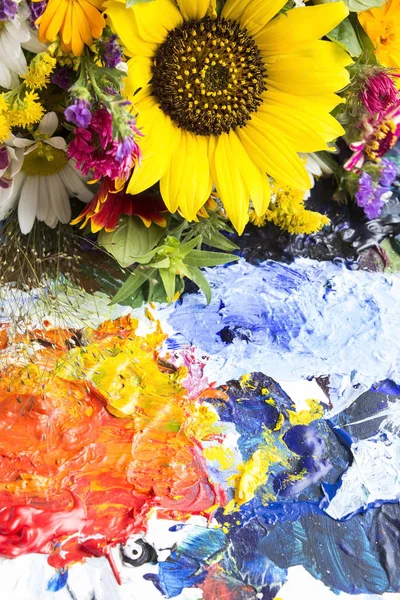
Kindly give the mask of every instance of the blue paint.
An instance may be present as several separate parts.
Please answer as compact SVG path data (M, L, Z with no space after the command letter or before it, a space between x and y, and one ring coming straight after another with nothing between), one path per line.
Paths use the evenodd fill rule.
M319 262L303 259L298 259L290 265L268 261L256 267L242 260L228 268L217 268L206 271L213 290L212 302L208 305L200 294L184 295L181 306L159 308L159 318L166 319L174 331L168 343L172 349L192 344L213 357L210 379L223 383L230 379L236 379L245 372L262 371L279 380L295 380L311 376L330 375L330 394L335 412L339 412L362 392L368 390L375 382L393 378L394 374L400 372L400 337L396 332L400 331L400 280L394 276L348 269L344 263Z
M58 570L55 574L49 581L47 585L47 590L49 591L56 592L64 588L68 580L68 569L63 570Z
M291 451L303 457L320 457L326 453L327 448L322 436L320 436L312 426L301 425L297 425L292 427L284 434L283 439L285 443Z

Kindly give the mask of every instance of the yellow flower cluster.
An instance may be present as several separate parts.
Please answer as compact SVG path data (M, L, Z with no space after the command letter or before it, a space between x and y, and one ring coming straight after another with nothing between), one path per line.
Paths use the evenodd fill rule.
M39 100L38 94L33 91L27 91L22 98L14 91L6 94L0 94L0 143L5 141L11 136L11 127L28 127L40 121L44 115L45 111Z
M54 69L57 63L56 59L46 52L42 52L32 59L27 73L24 77L24 81L26 86L32 89L43 89L49 82L50 75Z
M276 225L292 234L310 234L316 232L329 223L329 219L320 213L307 210L304 205L304 192L287 187L281 188L276 187L273 191L274 195L274 202L271 202L269 207L265 213L259 218L254 211L250 211L250 221L257 226L261 227L265 225L267 221L271 221Z

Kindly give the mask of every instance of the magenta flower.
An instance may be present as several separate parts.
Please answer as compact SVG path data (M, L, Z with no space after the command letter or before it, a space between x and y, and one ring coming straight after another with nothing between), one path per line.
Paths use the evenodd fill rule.
M140 158L140 150L133 136L136 130L132 126L132 137L123 139L122 145L113 139L112 126L112 117L106 109L98 109L93 113L91 121L87 129L79 127L75 128L75 137L69 145L68 154L70 158L74 158L77 162L77 166L85 176L92 170L95 179L100 179L104 177L108 177L113 180L118 178L126 179L129 175L133 166Z
M368 112L372 115L375 114L381 115L388 111L392 106L399 102L399 94L392 77L383 71L375 75L374 75L367 80L360 94L360 98Z

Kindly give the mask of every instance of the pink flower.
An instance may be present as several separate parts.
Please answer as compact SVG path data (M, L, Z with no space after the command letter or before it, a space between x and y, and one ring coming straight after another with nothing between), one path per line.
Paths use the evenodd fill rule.
M78 167L85 176L92 170L94 179L100 179L104 177L108 177L113 180L118 178L125 180L129 175L133 166L140 159L140 150L133 136L137 131L133 124L129 147L132 152L121 155L118 140L113 140L112 123L112 115L105 109L99 109L94 112L90 123L87 129L75 128L75 137L69 145L68 152L69 157L76 160Z
M397 75L390 76L383 71L382 71L368 78L360 93L360 98L368 112L372 115L375 114L381 115L388 111L393 106L399 103L399 92L396 87L392 77L400 77Z
M361 126L363 136L360 141L350 144L350 149L353 150L353 154L343 167L348 171L359 170L362 166L366 159L376 163L380 162L382 158L396 143L400 135L400 99L398 99L396 104L389 107L383 114L376 114L364 120Z

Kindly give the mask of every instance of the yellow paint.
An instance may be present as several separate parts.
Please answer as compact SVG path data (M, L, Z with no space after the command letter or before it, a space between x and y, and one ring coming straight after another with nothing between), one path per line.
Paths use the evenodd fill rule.
M287 410L289 418L291 425L307 425L312 422L322 417L324 412L322 407L318 400L314 399L307 399L306 402L309 408L298 412Z
M222 469L226 470L232 467L234 463L234 455L231 449L220 446L211 446L213 447L208 447L203 450L203 454L208 460L212 460L217 461Z
M233 499L225 506L224 511L224 515L230 514L235 511L236 504L234 499Z
M260 446L253 454L247 462L239 467L239 473L235 478L236 482L235 489L235 499L237 504L240 505L250 501L255 495L258 488L266 483L269 475L270 466L279 463L283 465L287 465L287 458L285 450L281 445L277 445L275 436L268 429L262 433L266 444Z
M280 413L275 427L274 430L275 431L279 431L282 427L284 423L285 419L283 414L281 413Z

